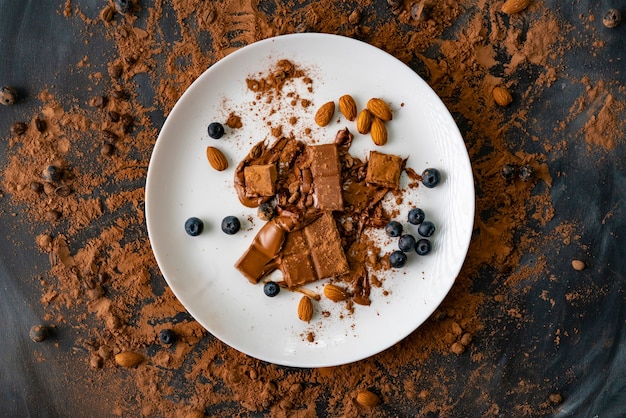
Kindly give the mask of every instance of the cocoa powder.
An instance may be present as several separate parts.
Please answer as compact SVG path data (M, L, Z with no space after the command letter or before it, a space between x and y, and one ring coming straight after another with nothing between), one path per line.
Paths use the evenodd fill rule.
M2 188L13 206L24 210L24 222L39 249L50 256L50 269L39 282L46 321L77 330L84 372L72 370L83 377L91 367L98 371L90 376L115 398L111 413L120 416L183 416L197 410L212 415L245 415L252 411L265 411L274 416L358 416L366 412L354 400L359 391L372 389L384 404L374 415L405 415L417 408L420 415L454 416L455 402L450 383L459 377L453 365L457 356L478 365L467 379L466 386L479 387L494 375L487 344L475 342L495 337L486 332L484 306L501 305L506 318L524 319L523 307L517 301L528 281L538 280L547 268L544 257L538 256L535 225L546 226L554 219L548 152L560 152L567 144L554 144L532 153L513 141L513 134L526 133L529 106L561 76L559 61L573 44L567 42L569 27L537 1L523 15L507 17L498 12L498 2L438 1L425 14L413 19L409 2L392 10L368 0L346 3L326 0L310 3L290 0L269 6L265 2L237 1L202 2L183 0L136 5L135 13L110 17L110 4L104 4L100 15L87 16L79 2L68 1L61 8L61 15L84 26L84 32L102 29L115 54L103 72L94 71L93 80L105 87L105 100L82 104L60 99L53 87L29 86L42 103L23 134L8 135L8 162L2 170ZM431 318L407 338L372 358L340 367L303 370L274 366L243 355L212 337L188 315L161 278L145 230L143 201L146 166L160 127L149 115L156 110L167 115L184 91L206 68L241 47L267 37L304 30L336 33L360 38L398 57L423 76L450 109L461 127L472 162L477 187L475 231L466 262L449 295ZM601 80L581 79L582 91L565 119L553 128L557 134L584 115L579 134L588 146L612 150L624 129L624 102ZM534 167L534 178L529 182L504 180L498 172L504 163ZM124 351L140 352L147 361L124 373L115 366L114 356ZM546 238L577 245L576 225L555 225ZM139 101L137 75L146 75L155 87L155 102L147 107ZM513 102L506 110L496 106L490 94L494 86L503 84L513 92ZM56 184L42 180L41 171L50 164L61 168L63 176ZM167 13L175 19L178 39L165 42L163 32ZM170 347L160 346L157 334L165 328L174 330L178 340ZM488 407L483 415L499 416L499 406L480 390L476 395ZM534 83L524 83L517 75L531 65L539 75ZM535 416L536 404L521 404L520 415ZM226 123L232 129L240 127L241 120L233 112ZM522 267L522 260L530 254L538 258L532 266ZM113 144L115 153L99 154L103 143ZM111 112L126 116L126 123L110 117ZM69 194L54 193L61 186L71 189ZM303 106L311 104L304 98L294 98ZM258 90L278 94L267 85ZM553 390L546 383L546 397ZM88 65L85 58L76 67ZM544 405L541 414L553 407Z

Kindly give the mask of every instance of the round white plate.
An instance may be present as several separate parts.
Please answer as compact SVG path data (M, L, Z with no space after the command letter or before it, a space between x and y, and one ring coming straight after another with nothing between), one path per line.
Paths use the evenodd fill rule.
M405 337L423 323L442 301L455 281L467 253L474 220L474 191L472 171L464 142L448 110L428 85L401 61L375 47L353 39L327 34L294 34L263 40L236 51L211 67L194 82L177 103L163 126L151 156L146 185L146 214L149 237L158 264L172 291L194 318L216 337L237 350L264 361L287 366L316 367L340 365L363 359L386 349ZM325 102L338 99L342 94L352 94L361 109L370 97L379 97L391 104L394 119L387 123L390 141L377 151L408 157L407 165L419 173L427 167L437 167L442 173L442 183L432 190L421 186L410 191L398 208L398 220L417 235L405 219L410 206L420 206L437 226L431 254L421 257L412 252L406 266L384 276L382 288L372 288L371 306L355 306L354 313L322 297L311 323L299 321L296 311L301 294L284 290L274 298L265 297L262 284L250 284L234 267L263 223L256 218L256 211L240 205L233 187L233 174L238 163L257 141L271 139L270 126L282 125L284 133L308 142L331 143L337 131L345 127L356 133L355 124L342 118L337 110L334 121L323 129L313 123L315 110ZM284 96L268 103L247 89L246 79L266 75L279 59L288 59L304 70L313 81L312 92L300 81L284 85ZM231 111L241 117L243 128L231 129L219 140L208 138L207 127L211 121L225 122ZM205 150L208 145L219 146L229 161L230 167L221 173L213 170L206 161ZM369 136L356 134L351 151L356 157L365 158L374 146ZM220 230L221 220L228 215L236 215L242 220L242 230L232 237ZM184 221L191 216L199 217L205 222L205 231L198 238L186 235ZM397 242L380 235L387 251L394 249ZM291 103L294 98L312 100L309 108ZM308 286L321 294L322 282ZM405 186L409 180L404 173L401 180ZM288 122L291 115L298 118L296 123ZM309 136L304 133L306 128L313 128Z

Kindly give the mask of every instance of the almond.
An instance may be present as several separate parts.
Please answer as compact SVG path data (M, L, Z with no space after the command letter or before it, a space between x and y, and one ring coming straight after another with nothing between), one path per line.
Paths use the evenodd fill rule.
M358 115L357 121L356 123L357 131L362 134L366 134L370 132L372 121L372 115L369 110L363 109Z
M513 99L510 93L506 88L501 86L497 86L492 90L492 94L494 99L497 104L504 107L509 105L513 100Z
M299 319L305 322L309 322L313 315L313 306L311 300L308 296L303 296L300 301L298 307L298 315Z
M380 398L374 393L368 390L363 390L358 393L356 397L357 403L361 405L369 408L377 406L382 403Z
M343 301L348 298L347 292L342 288L332 284L326 284L323 290L325 296L329 299L335 302Z
M335 108L335 103L331 101L324 104L320 107L316 113L315 117L315 121L319 126L323 127L329 124L334 114Z
M584 262L580 260L574 259L576 260L572 260L572 266L574 269L575 270L580 271L584 270L586 266Z
M208 160L210 164L215 170L220 171L225 170L228 166L228 162L222 152L218 149L209 145L206 150L206 155Z
M501 9L503 13L509 14L509 15L521 12L529 6L531 0L508 0L503 4Z
M366 106L369 111L375 116L379 118L384 121L392 120L392 114L390 108L386 102L379 98L373 98L368 101Z
M133 367L137 365L143 361L143 357L139 354L130 351L126 351L120 353L115 356L115 361L119 366L126 367Z
M374 143L379 146L386 145L388 137L386 127L383 121L376 116L372 122L370 134Z
M348 95L344 95L339 98L339 107L340 111L347 120L352 121L356 120L357 114L357 109L356 104L352 96Z

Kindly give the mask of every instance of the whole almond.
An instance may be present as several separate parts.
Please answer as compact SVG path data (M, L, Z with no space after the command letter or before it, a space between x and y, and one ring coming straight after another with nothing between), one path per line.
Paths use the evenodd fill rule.
M313 315L313 306L311 300L308 296L303 296L300 301L298 307L298 315L299 319L305 322L309 322Z
M143 357L139 354L130 351L126 351L120 353L115 356L115 362L120 366L130 368L128 367L133 367L137 365L143 361Z
M373 98L368 101L366 106L369 111L375 116L379 118L384 121L392 120L392 114L389 106L386 102L379 98Z
M208 146L206 150L206 155L208 160L210 164L214 169L218 171L222 171L228 168L228 162L226 158L220 150L212 146Z
M332 101L324 104L320 107L316 113L315 117L315 121L317 125L323 127L329 124L334 114L335 108L335 103Z
M376 116L372 122L370 134L374 143L379 146L386 145L388 137L386 127L383 121Z
M368 390L363 390L358 393L356 397L357 403L361 405L369 408L377 406L382 403L381 399L374 393Z
M347 292L342 288L332 284L326 284L323 290L325 296L329 299L335 302L343 301L348 298Z
M509 105L513 100L513 99L510 93L506 88L501 86L497 86L492 90L492 94L494 99L497 104L504 107Z
M521 12L529 6L531 0L508 0L503 4L501 9L503 13L509 14L509 15Z
M363 109L358 115L356 125L358 132L362 134L366 134L370 132L373 117L368 109Z
M339 98L339 107L340 111L347 120L352 121L356 120L357 114L357 109L356 104L352 96L348 95L344 95Z

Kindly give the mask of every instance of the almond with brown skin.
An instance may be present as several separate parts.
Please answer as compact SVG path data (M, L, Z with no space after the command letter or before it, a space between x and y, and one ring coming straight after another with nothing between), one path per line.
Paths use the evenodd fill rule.
M382 402L378 395L368 390L363 390L358 393L356 397L357 403L365 407L371 408L380 405Z
M356 120L357 114L357 109L356 104L352 96L348 95L344 95L339 98L339 107L340 111L347 120L352 121Z
M387 130L385 125L383 121L376 116L372 122L371 129L370 133L373 141L377 146L381 146L386 144L388 139Z
M356 124L357 131L362 134L366 134L370 132L373 117L368 109L364 109L359 112Z
M366 106L369 111L375 116L379 118L384 121L392 120L392 115L391 110L388 104L383 100L379 98L373 98L368 101Z
M586 266L584 262L581 260L580 260L574 259L576 260L572 260L572 266L576 271L580 271L584 270Z
M323 290L325 296L329 299L335 302L346 300L348 296L347 292L342 288L332 284L326 284Z
M126 351L120 353L115 356L115 362L120 366L130 368L128 367L133 367L137 365L143 361L143 357L139 354L130 351Z
M208 146L206 150L206 155L208 160L210 164L214 169L218 171L222 171L228 168L228 162L226 158L220 150L212 146Z
M499 105L504 107L509 105L513 100L511 93L506 88L501 86L497 86L492 90L492 94L495 102Z
M315 121L317 125L323 127L329 124L334 114L335 108L335 103L331 101L324 104L320 107L316 113L315 117Z
M300 301L298 307L298 315L299 319L305 322L309 322L313 315L313 306L311 300L308 296L303 296Z
M526 9L530 5L530 0L507 0L503 5L501 9L503 13L509 14L509 15L518 13Z

